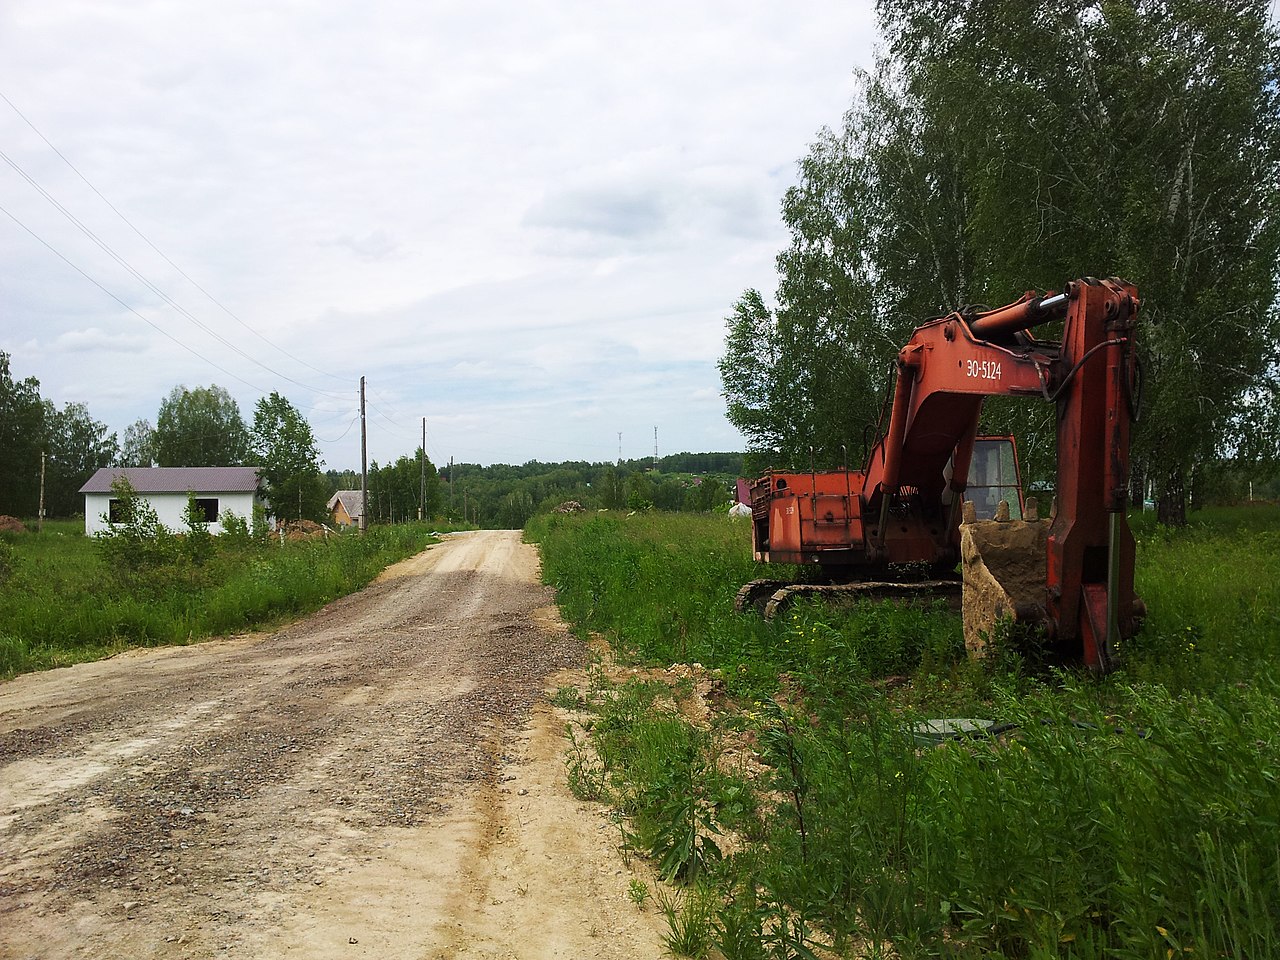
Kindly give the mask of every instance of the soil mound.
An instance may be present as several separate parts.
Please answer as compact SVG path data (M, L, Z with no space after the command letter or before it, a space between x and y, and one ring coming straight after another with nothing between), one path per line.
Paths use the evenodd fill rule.
M1032 608L1045 602L1046 563L1046 543L1050 522L1046 520L1017 521L982 520L961 524L961 548L964 597L963 606L965 644L971 655L980 657L985 654L988 641L1000 619L1007 617L1016 618L1020 609Z
M279 529L288 541L297 541L314 539L326 537L328 533L327 528L321 524L308 520L284 521L279 525Z
M0 532L25 533L29 530L21 521L14 517L6 515L0 515Z

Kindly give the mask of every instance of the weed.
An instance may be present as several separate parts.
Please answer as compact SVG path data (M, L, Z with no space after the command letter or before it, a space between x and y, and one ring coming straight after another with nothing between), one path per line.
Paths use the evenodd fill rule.
M679 880L692 883L722 860L721 849L713 838L720 834L706 787L706 771L697 739L692 737L683 744L683 752L671 758L673 767L669 794L654 805L647 815L652 824L648 844L650 852L658 861L659 872L666 881Z
M86 538L79 523L46 523L45 534L24 536L11 544L16 558L9 584L0 593L0 617L5 639L0 645L0 676L98 658L131 646L189 642L205 636L269 625L289 616L308 612L369 582L387 564L413 554L432 541L425 526L376 527L365 537L335 537L329 541L279 544L217 537L200 549L203 562L197 565L189 551L190 540L167 532L143 537L152 522L141 508L134 514L137 524L116 523L116 531L102 538Z
M648 886L642 881L637 878L634 878L629 881L627 894L629 899L639 908L643 908L644 904L649 900L651 895Z
M632 833L627 828L626 817L620 810L614 809L609 812L608 819L618 829L620 838L617 848L622 856L624 865L630 867L631 857L635 850Z
M656 901L668 925L668 932L665 939L668 949L676 956L699 958L704 957L711 946L712 920L716 899L714 890L695 885L673 892L661 887L656 894Z
M18 552L7 542L0 540L0 585L4 585L13 575L19 564Z
M657 665L692 659L722 670L731 696L748 705L742 727L753 734L773 774L754 785L716 769L717 740L670 714L663 687L637 680L617 687L595 678L588 698L597 718L590 735L608 768L608 796L633 817L635 845L653 856L665 875L692 882L681 895L659 894L676 949L694 956L708 937L727 958L812 957L817 929L837 947L875 956L1150 958L1155 956L1280 956L1280 798L1275 772L1280 766L1280 513L1258 510L1208 512L1183 532L1149 529L1138 520L1138 590L1151 610L1145 629L1125 645L1123 669L1103 681L1045 668L1038 638L1006 631L994 639L995 656L982 665L964 659L959 618L942 609L866 604L841 612L802 602L775 624L732 612L735 588L758 575L741 532L695 517L566 518L544 540L544 567L576 629L604 632L620 655ZM923 751L910 735L918 720L969 716L1001 720L1001 736L951 741ZM719 855L728 824L739 832L732 857ZM699 934L699 902L710 912Z
M597 754L589 738L581 737L576 733L572 724L566 724L566 735L570 743L564 760L568 776L568 785L574 796L581 800L599 800L604 792L607 776L607 768Z
M561 685L548 699L551 704L562 709L571 710L580 710L585 706L585 702L578 688L572 685Z

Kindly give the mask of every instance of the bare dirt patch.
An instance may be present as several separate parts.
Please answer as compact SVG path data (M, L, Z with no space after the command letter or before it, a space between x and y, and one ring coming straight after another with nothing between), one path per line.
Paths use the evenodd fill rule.
M513 531L461 535L388 570L372 586L283 631L117 656L111 660L17 678L0 691L0 957L652 957L662 953L662 923L626 901L627 874L602 811L573 800L564 784L562 720L543 700L544 690L569 681L585 653L554 616L550 591L536 582L537 554Z
M0 532L24 533L28 532L28 528L17 518L6 515L0 515Z

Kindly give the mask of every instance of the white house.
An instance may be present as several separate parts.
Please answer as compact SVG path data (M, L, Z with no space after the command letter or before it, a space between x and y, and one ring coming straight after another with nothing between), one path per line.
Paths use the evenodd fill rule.
M107 467L96 471L80 490L85 496L85 531L90 537L108 526L103 516L114 517L119 502L112 494L111 485L116 477L124 476L143 499L151 505L164 525L176 532L187 529L183 517L189 494L194 494L198 508L203 510L211 533L220 533L219 518L228 511L252 523L254 505L258 488L258 467L163 467L141 468Z

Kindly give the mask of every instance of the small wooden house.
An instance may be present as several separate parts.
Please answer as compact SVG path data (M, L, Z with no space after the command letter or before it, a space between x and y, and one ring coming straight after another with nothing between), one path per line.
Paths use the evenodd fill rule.
M333 495L328 502L327 507L336 526L358 526L362 510L362 495L360 490L340 490Z

